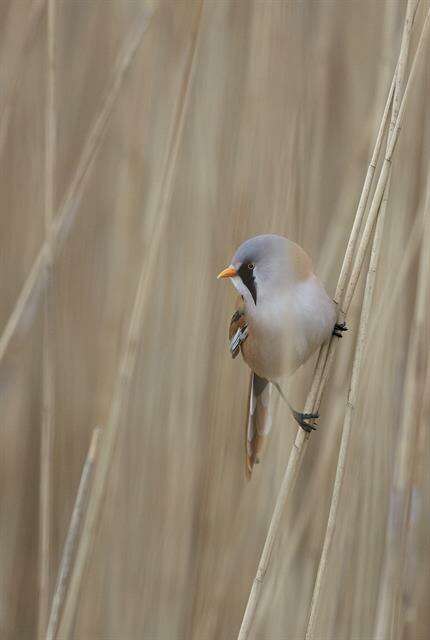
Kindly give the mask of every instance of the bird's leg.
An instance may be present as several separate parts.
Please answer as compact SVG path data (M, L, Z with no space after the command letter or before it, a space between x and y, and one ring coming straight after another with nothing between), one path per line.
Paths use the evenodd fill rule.
M343 323L336 323L333 330L333 335L338 337L341 338L342 338L342 332L348 331L348 327L347 327L345 322L341 322Z
M306 421L309 420L315 420L319 418L319 413L305 413L299 412L293 409L293 408L284 394L278 382L272 382L272 383L288 406L294 418L301 428L302 428L308 433L317 428L317 425Z

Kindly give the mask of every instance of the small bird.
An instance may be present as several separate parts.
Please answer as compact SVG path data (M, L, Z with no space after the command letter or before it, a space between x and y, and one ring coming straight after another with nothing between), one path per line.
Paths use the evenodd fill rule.
M249 393L249 406L246 433L246 474L249 479L254 465L259 462L259 456L264 439L271 427L269 404L272 383L288 404L297 423L309 433L316 426L307 420L317 419L319 414L305 414L294 410L284 395L280 383L282 378L291 376L332 334L341 337L346 328L345 324L336 324L336 304L328 295L313 271L311 259L300 246L286 238L278 235L259 235L244 242L237 250L229 266L219 274L217 278L230 278L240 295L229 328L230 351L234 359L240 352L251 370Z

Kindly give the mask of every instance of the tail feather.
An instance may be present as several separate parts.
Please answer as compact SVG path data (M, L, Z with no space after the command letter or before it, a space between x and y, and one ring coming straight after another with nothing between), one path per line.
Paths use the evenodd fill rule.
M269 405L271 390L271 385L267 380L258 376L254 373L251 374L249 393L249 406L247 423L246 428L246 477L250 479L254 465L259 462L259 455L261 454L266 437L270 430L271 426L271 419Z

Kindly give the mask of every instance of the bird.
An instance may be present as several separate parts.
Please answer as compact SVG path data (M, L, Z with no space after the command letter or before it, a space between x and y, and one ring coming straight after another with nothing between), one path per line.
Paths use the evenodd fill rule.
M314 420L318 418L318 414L307 414L294 410L282 390L281 381L291 376L333 334L342 338L342 332L347 330L345 323L337 323L336 303L330 298L322 284L314 273L311 259L299 245L285 237L273 234L266 234L252 237L239 246L228 267L219 273L218 278L229 278L239 294L229 328L229 345L231 354L234 359L240 352L250 371L248 410L246 429L246 477L250 478L255 464L258 463L264 440L271 429L270 402L271 389L273 385L288 404L297 423L308 433L315 428Z

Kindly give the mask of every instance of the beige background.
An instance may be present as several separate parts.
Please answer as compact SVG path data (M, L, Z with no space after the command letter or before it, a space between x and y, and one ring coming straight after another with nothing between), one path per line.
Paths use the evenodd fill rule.
M52 572L55 577L92 428L106 424L139 275L160 218L159 193L183 95L188 95L156 267L149 275L150 290L127 417L121 424L99 530L77 616L76 640L230 640L236 636L296 426L276 398L273 433L263 461L249 484L245 482L243 445L248 373L244 363L229 359L226 331L235 297L232 286L214 279L241 241L257 233L277 232L297 241L314 257L315 269L333 294L370 153L398 55L406 3L395 0L203 0L173 0L147 5L141 0L58 0L55 7L57 140L54 201L59 209L115 71L115 62L144 8L154 12L123 84L54 269L55 436L52 466ZM369 640L373 635L395 445L401 413L409 326L415 299L417 247L405 251L412 226L423 215L429 171L429 49L410 97L396 157L372 321L337 528L318 622L319 638L326 640ZM5 326L44 237L46 18L43 2L0 0L0 231L1 281L0 328ZM31 640L36 638L43 317L42 296L36 294L9 346L0 368L0 637L6 640ZM286 512L258 613L254 638L270 640L302 639L328 511L361 300L359 289L322 408L321 428L312 438L295 493ZM429 625L430 559L428 434L424 433L420 450L424 457L416 485L412 544L408 548L401 638L426 639ZM292 386L295 407L302 405L312 370L310 362ZM427 5L423 0L417 14L412 48ZM406 256L412 265L399 282L399 269Z

